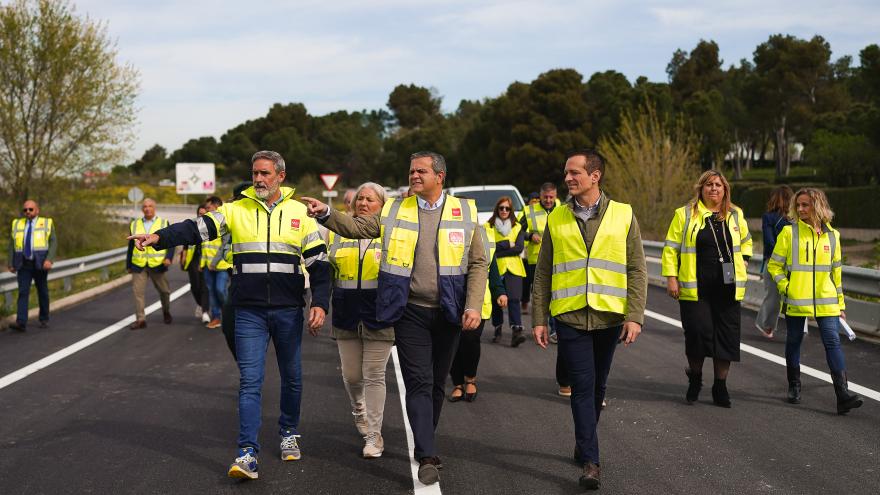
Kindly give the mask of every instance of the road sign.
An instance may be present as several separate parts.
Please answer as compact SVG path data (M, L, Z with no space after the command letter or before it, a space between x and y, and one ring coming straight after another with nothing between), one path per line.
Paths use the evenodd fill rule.
M144 192L139 188L135 186L129 189L128 194L128 198L132 203L136 203L141 201L144 197Z
M320 177L325 186L325 188L329 191L333 189L341 174L320 174Z
M323 191L322 194L323 197L330 198L338 197L338 191L330 190L326 191Z
M176 190L178 194L213 194L215 191L215 164L211 163L176 163Z

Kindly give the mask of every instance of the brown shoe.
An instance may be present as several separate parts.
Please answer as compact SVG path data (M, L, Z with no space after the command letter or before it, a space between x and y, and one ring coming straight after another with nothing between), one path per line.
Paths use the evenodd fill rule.
M172 317L169 311L165 311L164 313L163 311L164 323L167 324L171 324L172 322Z
M220 320L215 318L210 321L206 326L209 329L215 329L221 326L221 322Z
M431 485L438 482L440 478L439 470L442 465L438 457L424 457L419 460L419 469L418 467L417 477L420 482L425 485Z
M136 321L132 323L129 327L130 330L136 330L145 328L147 325L145 320L136 320Z
M583 473L579 480L579 485L583 488L590 490L597 490L600 486L600 475L601 471L599 466L591 462L587 462L584 466Z
M570 386L560 386L558 390L558 395L565 397L571 397L572 393L572 390Z

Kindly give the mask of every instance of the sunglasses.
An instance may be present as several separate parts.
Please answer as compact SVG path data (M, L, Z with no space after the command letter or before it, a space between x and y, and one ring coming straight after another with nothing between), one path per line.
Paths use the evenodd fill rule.
M499 206L498 209L500 211L511 211L511 208L506 206Z
M23 210L22 211L26 213L27 212L31 212L35 210L34 208L23 208Z

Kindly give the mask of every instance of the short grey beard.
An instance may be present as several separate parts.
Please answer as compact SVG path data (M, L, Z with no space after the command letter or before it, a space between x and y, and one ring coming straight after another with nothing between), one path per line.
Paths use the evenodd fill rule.
M274 187L270 186L265 189L265 192L261 193L259 189L255 188L255 193L259 198L264 200L274 195L278 190L280 186L276 185Z

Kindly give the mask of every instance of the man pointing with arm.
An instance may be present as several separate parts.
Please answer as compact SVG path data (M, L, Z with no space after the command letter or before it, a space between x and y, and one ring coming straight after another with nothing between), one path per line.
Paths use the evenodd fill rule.
M132 236L138 250L150 245L163 249L182 244L194 245L229 233L232 239L233 275L229 298L235 308L235 345L240 375L238 456L228 470L229 477L255 479L258 475L257 456L260 446L257 440L261 421L261 389L264 375L266 350L270 336L274 342L281 380L279 431L282 460L299 460L298 427L302 391L300 350L302 335L305 279L300 265L302 261L309 271L312 296L308 320L310 333L315 335L323 324L329 301L330 271L325 243L320 236L315 221L307 216L305 206L292 199L294 189L279 186L286 176L285 163L280 154L270 151L258 151L252 158L253 186L243 192L243 199L225 204L201 217L176 224L152 234Z
M377 305L377 320L394 326L396 343L406 390L407 415L413 431L415 446L414 457L419 463L418 480L427 485L439 481L440 459L435 455L434 436L444 398L444 386L458 343L460 332L474 330L479 326L488 272L488 263L478 229L477 212L474 201L443 194L443 183L446 173L445 159L439 154L425 151L410 156L409 183L414 196L387 201L380 215L351 217L331 210L328 206L312 198L301 198L307 203L310 215L316 216L329 229L347 238L381 238L383 249L378 282Z

